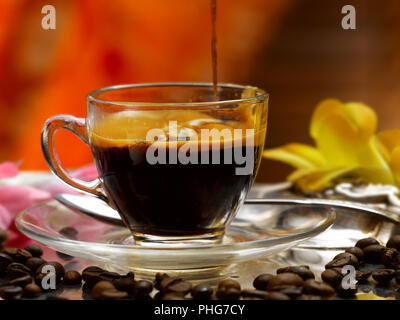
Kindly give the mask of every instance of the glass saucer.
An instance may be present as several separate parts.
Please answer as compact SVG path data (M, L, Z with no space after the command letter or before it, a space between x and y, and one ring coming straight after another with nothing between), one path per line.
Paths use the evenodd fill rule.
M127 228L113 226L72 211L55 201L32 207L22 212L16 220L16 225L21 232L40 243L66 254L106 264L115 269L124 270L198 272L202 270L222 267L236 263L262 258L279 253L319 234L328 229L333 223L335 219L335 211L326 206L294 205L268 205L260 204L244 205L227 230L222 243L213 245L179 246L174 245L159 247L140 246L135 244ZM70 232L72 227L78 232Z

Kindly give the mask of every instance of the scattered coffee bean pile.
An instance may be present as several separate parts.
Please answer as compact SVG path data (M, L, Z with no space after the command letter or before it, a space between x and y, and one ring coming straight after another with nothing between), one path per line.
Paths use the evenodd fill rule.
M352 298L358 290L356 289L344 289L342 285L342 280L345 275L341 270L346 266L353 266L355 271L355 278L357 282L357 287L366 292L371 290L379 293L385 291L392 291L397 298L399 298L400 288L400 235L392 236L384 247L375 238L367 238L359 240L354 247L346 249L344 253L339 254L325 266L325 270L321 275L322 280L336 289L339 296L345 298Z
M308 266L291 266L278 269L276 275L268 274L261 274L254 279L252 289L242 289L238 281L231 279L221 280L216 287L205 283L194 286L189 282L180 278L158 273L153 282L135 279L135 275L132 271L124 275L108 271L96 266L89 266L80 273L74 270L66 271L63 265L57 262L42 259L42 248L32 243L23 249L11 248L3 248L3 244L7 241L7 234L0 229L0 296L4 299L39 299L44 297L48 299L60 299L57 294L51 295L47 294L59 290L52 288L44 289L42 280L49 274L49 268L54 271L53 277L57 288L78 288L82 287L82 295L84 299L112 300L132 299L145 300L155 299L160 300L185 300L189 299L202 300L236 300L240 299L251 300L318 300L338 298L347 299L354 298L358 289L368 292L374 288L391 288L395 297L400 291L400 235L393 236L384 247L378 241L372 238L363 239L357 242L355 247L349 248L336 256L325 266L325 270L321 275L322 281L317 281L314 274ZM354 267L356 287L352 288L342 284L345 273L342 268ZM68 256L65 260L70 260Z

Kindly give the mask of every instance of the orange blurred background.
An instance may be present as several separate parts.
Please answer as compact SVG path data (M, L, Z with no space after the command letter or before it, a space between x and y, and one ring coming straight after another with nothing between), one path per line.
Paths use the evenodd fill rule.
M0 6L0 160L21 161L21 169L32 170L47 168L41 152L40 131L46 119L57 114L70 114L84 118L86 110L85 94L95 89L115 84L145 82L180 81L211 81L211 43L210 0L54 0L1 0ZM220 81L255 85L266 89L271 95L267 148L293 141L310 142L308 127L313 108L321 100L328 97L365 102L377 111L380 129L400 127L400 36L400 0L351 0L357 11L357 30L344 31L341 27L341 9L349 1L291 0L218 0L217 22ZM57 137L57 150L64 165L71 168L90 163L92 159L89 149L70 133L60 132ZM279 163L263 160L258 181L280 181L289 172L289 168ZM57 15L57 30L42 30L42 7L48 4L55 6Z

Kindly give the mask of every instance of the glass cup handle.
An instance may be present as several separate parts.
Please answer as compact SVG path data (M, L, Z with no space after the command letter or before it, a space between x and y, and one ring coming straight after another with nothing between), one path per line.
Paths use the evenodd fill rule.
M55 133L61 129L66 129L74 133L87 145L89 145L87 136L85 119L75 117L68 115L57 115L47 120L42 131L41 141L43 153L49 167L54 174L64 182L76 189L95 196L107 202L108 201L102 189L102 181L98 178L91 181L85 181L71 177L69 174L61 164L57 155L55 148Z

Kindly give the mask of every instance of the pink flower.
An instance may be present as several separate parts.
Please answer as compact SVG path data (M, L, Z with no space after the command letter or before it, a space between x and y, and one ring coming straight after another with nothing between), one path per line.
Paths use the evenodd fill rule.
M4 162L0 164L0 179L9 178L15 177L18 173L18 169L17 165L11 162Z
M40 190L48 191L52 196L58 193L62 193L79 194L79 192L69 186L58 179L54 179L54 180L47 183L43 185L37 186ZM92 165L87 165L75 170L70 173L75 178L80 179L84 181L88 181L96 179L98 177L98 173L95 165L91 164Z
M73 176L79 179L86 181L88 181L96 179L98 176L98 172L95 166L95 165L92 164L81 167L73 172Z
M18 214L25 209L34 205L50 200L54 194L63 192L68 193L75 193L75 191L62 183L62 182L54 180L56 181L48 183L44 185L35 187L11 185L10 186L4 185L0 185L0 228L7 230L9 238L7 245L14 247L22 247L32 241L32 240L24 236L16 229L14 221ZM94 165L89 165L72 172L73 176L83 180L90 180L95 179L98 175ZM11 178L18 175L18 167L16 164L9 162L0 163L0 179Z
M0 186L0 228L8 231L9 240L7 245L21 247L32 241L21 234L16 228L14 224L15 218L20 212L28 207L47 200L51 199L51 194L45 191L30 187L24 186L4 186ZM18 168L16 164L9 162L0 163L0 179L15 177L18 173Z

